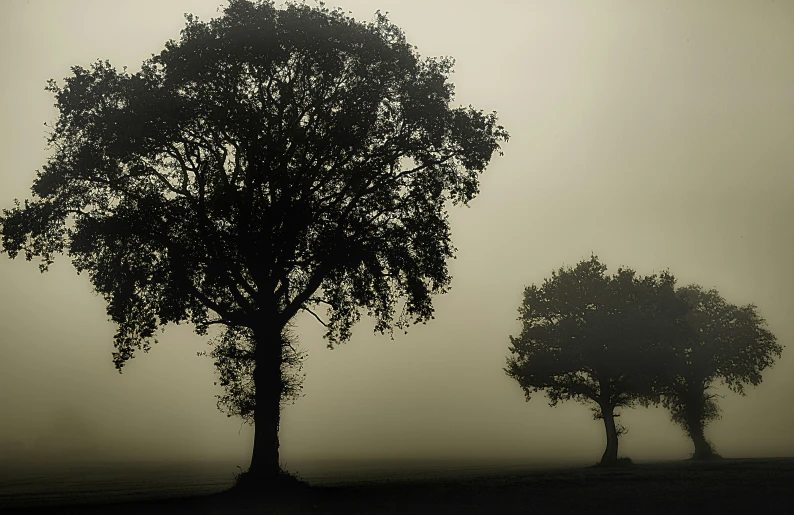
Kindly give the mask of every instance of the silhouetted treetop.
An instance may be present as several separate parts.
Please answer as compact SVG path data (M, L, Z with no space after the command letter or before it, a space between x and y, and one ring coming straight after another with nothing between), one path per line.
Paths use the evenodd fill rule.
M55 151L34 182L33 199L3 213L3 249L10 255L41 256L44 270L58 252L67 251L79 271L87 271L97 291L106 296L110 317L118 323L116 365L120 368L136 348L147 348L158 325L190 319L201 329L214 322L253 328L266 312L270 325L282 327L299 311L323 304L329 308L328 344L345 341L362 308L377 319L377 331L429 319L433 313L431 294L446 292L450 279L445 260L453 255L445 203L466 203L478 193L478 177L508 135L493 115L468 107L452 108L453 87L447 80L453 64L450 58L422 59L405 39L403 32L379 12L372 23L359 23L339 11L291 3L279 10L273 2L231 1L223 16L204 23L189 15L179 41L169 41L161 53L144 62L139 73L119 72L106 61L75 68L62 86L50 81L60 114L48 140ZM403 313L395 313L399 297L407 299Z
M600 399L606 395L610 404L617 406L631 404L642 390L648 392L649 367L662 367L667 352L664 345L683 329L683 305L675 300L673 286L676 278L667 273L639 278L633 270L621 268L613 275L606 275L607 268L595 256L570 268L556 271L540 285L531 285L525 289L523 302L519 309L522 332L518 337L511 337L511 351L514 357L510 359L508 373L516 378L529 396L533 391L544 390L552 404L573 398Z
M782 353L782 348L774 334L768 330L766 320L759 314L757 306L753 304L738 306L727 302L716 289L705 290L700 285L690 285L678 289L678 294L689 303L690 309L687 315L688 322L695 331L692 338L679 342L679 355L687 375L702 381L722 380L732 391L743 394L745 385L757 386L761 383L763 371L772 366Z

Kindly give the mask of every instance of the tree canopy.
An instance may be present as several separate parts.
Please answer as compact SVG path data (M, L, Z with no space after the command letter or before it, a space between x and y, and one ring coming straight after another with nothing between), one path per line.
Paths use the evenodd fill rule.
M467 204L479 191L479 177L508 135L495 116L472 107L453 107L452 58L421 58L402 31L379 12L369 24L355 21L341 11L290 2L280 9L271 1L231 0L221 16L206 22L189 15L180 39L167 42L163 51L144 62L139 72L120 71L104 60L87 67L75 66L63 84L48 83L60 114L48 139L53 152L33 183L31 199L2 212L2 249L10 256L40 257L43 271L60 252L69 255L78 272L87 272L94 287L107 300L109 317L116 323L114 362L119 371L138 349L149 350L157 328L169 323L192 322L202 335L213 324L249 329L255 343L256 433L252 469L260 452L267 452L270 473L278 469L278 406L281 400L282 329L302 310L315 314L316 306L326 306L328 345L345 341L363 312L375 318L375 331L384 332L433 318L432 295L447 292L451 279L446 263L454 254L447 214L448 204Z
M688 303L687 322L693 330L689 337L674 341L675 359L670 375L662 385L662 403L670 410L673 421L681 425L694 442L695 450L693 457L706 459L715 456L713 447L704 437L704 427L711 421L719 418L719 408L714 387L720 382L736 393L744 394L746 385L758 386L762 379L761 373L773 364L782 354L782 346L778 344L776 338L766 327L766 321L759 314L756 305L737 306L726 301L716 289L705 290L701 286L694 284L678 289L677 294Z
M629 268L620 268L612 275L606 275L607 267L594 256L571 267L557 270L539 286L533 284L525 289L523 302L519 309L522 331L518 337L512 337L506 373L518 382L529 400L535 392L544 391L553 407L560 401L573 400L593 404L595 416L604 420L608 443L601 462L610 463L617 460L617 441L619 434L626 430L614 424L615 410L654 400L656 395L654 386L664 374L669 358L671 340L677 338L687 330L683 322L684 306L674 295L675 278L669 273L641 277Z

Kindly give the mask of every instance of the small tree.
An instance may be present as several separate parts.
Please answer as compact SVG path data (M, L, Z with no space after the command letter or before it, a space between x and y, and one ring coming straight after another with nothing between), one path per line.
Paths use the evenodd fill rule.
M94 287L108 301L108 313L117 326L114 360L119 371L137 350L149 350L157 329L169 323L192 322L202 335L212 323L244 331L254 345L255 437L249 477L270 480L281 478L278 431L283 391L284 329L301 310L316 315L317 306L327 307L328 346L346 341L363 312L375 318L375 330L384 333L433 318L433 296L447 292L451 280L446 261L454 256L447 210L450 204L466 204L479 193L479 177L508 135L493 113L453 105L452 59L421 58L400 29L379 12L372 23L359 23L341 11L289 2L282 10L272 1L231 0L221 16L205 23L188 15L180 40L167 42L164 51L143 63L140 73L119 72L106 61L87 68L75 66L63 86L50 82L60 114L48 141L55 151L33 184L33 197L0 216L3 250L11 256L41 257L44 271L58 253L67 252L78 272L87 271Z
M520 384L528 401L535 392L544 391L553 407L560 401L573 400L593 404L595 418L604 420L607 444L600 463L608 465L618 461L618 437L626 430L615 422L619 410L639 404L646 405L655 398L653 386L663 372L669 341L683 331L683 306L674 295L674 277L667 273L639 278L631 269L621 268L612 276L605 275L606 267L594 256L572 268L561 268L540 286L532 285L525 289L523 302L519 309L522 331L518 337L512 337L506 373Z
M718 382L727 385L732 391L745 395L745 385L760 385L762 371L771 366L782 353L782 346L777 343L776 338L766 327L766 321L758 314L756 305L738 306L728 303L715 289L705 290L699 285L690 285L678 289L677 294L688 303L689 309L687 320L693 331L689 337L678 341L674 345L676 358L669 377L662 387L662 403L671 412L672 420L681 425L694 444L693 459L707 459L717 457L714 447L705 438L704 430L708 423L720 417L720 410L716 401L717 395L713 390Z

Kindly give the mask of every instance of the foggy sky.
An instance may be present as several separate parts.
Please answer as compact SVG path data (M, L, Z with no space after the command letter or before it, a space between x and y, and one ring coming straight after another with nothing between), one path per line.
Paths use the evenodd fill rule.
M423 56L452 55L455 59L456 103L497 111L512 139L483 175L480 195L470 207L451 210L453 242L458 249L451 292L435 299L436 320L390 338L372 334L373 322L363 317L350 342L332 351L325 349L322 327L310 317L299 318L300 346L308 351L304 397L285 410L281 429L282 461L286 466L328 457L381 459L399 457L597 461L603 451L604 429L585 406L570 402L551 409L541 394L527 404L518 385L503 373L510 334L518 334L517 310L524 286L541 281L554 269L596 254L613 270L624 264L645 275L669 268L681 285L693 282L718 289L731 303L755 303L782 345L794 337L794 236L791 225L794 215L794 4L783 1L569 1L340 0L326 3L351 10L357 19L370 20L377 9L387 11ZM195 355L208 347L188 326L169 327L149 354L140 353L118 375L111 361L113 326L107 319L104 302L63 256L42 276L35 263L0 258L0 457L11 452L102 456L107 458L234 459L247 466L253 430L216 410L213 362ZM11 207L14 198L27 198L36 171L46 160L44 122L55 122L54 98L43 90L49 78L63 79L73 64L86 66L100 58L134 71L184 26L183 12L191 12L206 20L216 15L222 0L29 0L4 0L0 6L0 207ZM725 457L794 456L794 358L787 347L781 360L745 398L725 391L723 417L705 430ZM684 459L692 445L663 409L624 410L621 421L630 431L620 442L620 454L637 459Z

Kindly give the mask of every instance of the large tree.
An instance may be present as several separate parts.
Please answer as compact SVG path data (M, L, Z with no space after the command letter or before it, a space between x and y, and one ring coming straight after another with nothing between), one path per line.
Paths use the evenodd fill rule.
M640 277L632 269L620 268L612 275L606 275L607 267L594 256L572 267L560 268L539 286L531 285L525 289L523 302L519 309L522 330L518 337L511 336L510 356L507 361L506 374L518 382L529 400L535 392L544 391L553 407L560 401L573 400L593 405L595 419L603 419L606 433L606 447L600 463L608 465L618 462L618 436L626 430L614 421L620 409L655 401L655 386L664 372L670 342L686 331L683 320L684 306L674 295L674 276L667 273Z
M300 312L326 306L328 346L347 340L362 311L375 318L375 331L388 331L433 318L432 295L446 292L451 280L446 261L454 255L447 213L448 204L466 204L478 193L479 177L508 135L492 113L451 105L454 87L447 81L454 62L448 58L421 58L400 29L379 12L371 23L357 22L340 11L294 3L278 9L272 1L231 0L221 16L205 23L189 15L179 40L167 42L163 51L144 62L139 72L118 71L105 60L86 68L75 66L63 85L50 81L60 114L49 138L54 152L32 185L33 198L5 212L1 220L3 250L11 256L40 257L43 271L61 251L69 255L78 272L87 271L95 289L107 299L110 318L117 324L114 359L118 370L140 349L149 350L157 328L167 323L192 322L201 335L213 324L244 330L254 344L255 436L249 478L279 475L278 428L282 396L283 328Z
M670 376L662 385L662 401L664 406L670 410L673 421L681 425L694 444L693 459L707 459L717 457L714 448L705 437L704 429L709 422L719 418L719 408L716 401L718 396L714 389L721 382L730 389L744 395L746 385L757 386L762 381L761 373L782 355L782 346L777 343L776 338L766 327L766 322L759 314L755 305L737 306L726 301L716 289L704 290L699 284L678 288L677 294L688 303L687 322L693 330L689 337L676 341L674 346L676 358L670 369Z

